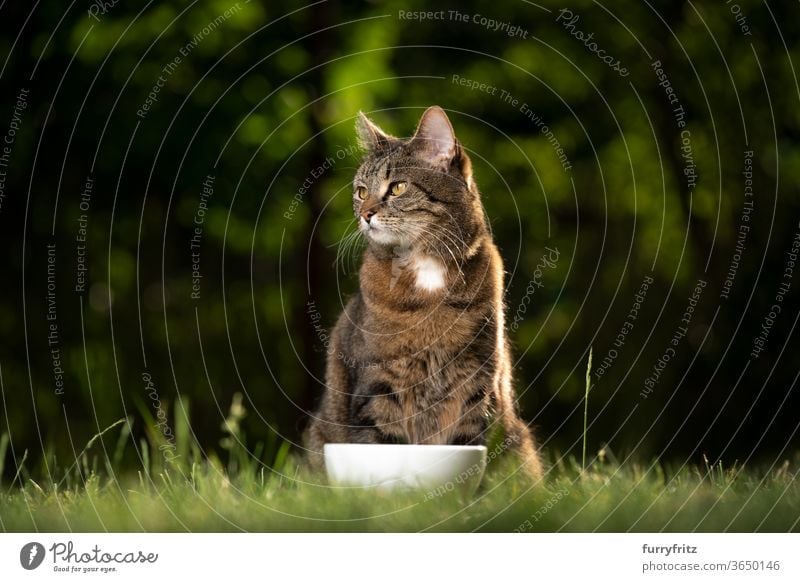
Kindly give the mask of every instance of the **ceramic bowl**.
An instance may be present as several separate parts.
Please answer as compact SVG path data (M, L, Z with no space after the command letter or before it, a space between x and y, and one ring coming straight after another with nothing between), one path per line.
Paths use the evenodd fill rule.
M487 448L484 446L376 444L337 444L324 444L324 457L329 482L333 485L388 489L423 489L431 491L446 492L456 490L472 493L480 483L485 469Z

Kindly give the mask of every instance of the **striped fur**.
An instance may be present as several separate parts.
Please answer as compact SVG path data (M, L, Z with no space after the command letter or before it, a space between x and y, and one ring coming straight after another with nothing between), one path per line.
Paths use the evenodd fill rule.
M509 348L504 325L503 262L491 237L467 156L456 139L445 112L436 106L425 111L415 136L405 141L385 134L362 114L356 127L367 154L354 179L354 212L368 243L360 271L360 291L349 300L333 331L326 373L327 389L304 437L312 465L321 465L324 442L452 444L483 444L497 423L532 478L541 477L540 455L528 428L516 413ZM392 186L403 181L405 191L395 197ZM362 217L374 212L369 222Z

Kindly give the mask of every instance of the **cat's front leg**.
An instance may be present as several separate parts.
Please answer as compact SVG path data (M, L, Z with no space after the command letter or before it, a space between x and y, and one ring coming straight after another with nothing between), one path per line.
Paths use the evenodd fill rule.
M411 441L408 434L399 392L394 389L388 378L379 372L363 370L349 398L348 415L348 428L351 442L378 444L405 444Z
M491 387L484 385L471 386L471 393L466 393L463 400L461 416L458 423L449 440L449 444L458 445L485 445L488 439L490 411L490 397Z
M332 349L327 361L325 379L327 388L324 393L319 406L312 416L311 421L304 435L304 445L308 452L307 457L311 466L317 470L321 470L324 465L324 444L329 443L343 443L348 442L349 435L348 422L348 398L352 391L353 379L344 358L335 356L343 353L342 330L347 324L347 320L340 318L340 324L332 331Z

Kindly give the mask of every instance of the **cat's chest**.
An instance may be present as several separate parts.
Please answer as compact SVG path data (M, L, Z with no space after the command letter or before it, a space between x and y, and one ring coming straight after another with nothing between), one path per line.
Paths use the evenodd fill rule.
M408 262L407 268L410 272L414 287L418 290L424 292L435 292L443 290L446 285L446 270L442 262L435 258L423 255L411 258Z

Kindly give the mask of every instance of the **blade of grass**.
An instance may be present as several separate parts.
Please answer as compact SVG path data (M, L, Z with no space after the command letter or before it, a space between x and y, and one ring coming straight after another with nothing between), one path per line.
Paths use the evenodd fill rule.
M142 462L145 475L148 484L151 482L150 471L151 470L150 463L149 444L145 438L140 439L140 444L142 455Z
M2 477L4 473L5 460L9 439L8 433L3 433L0 437L0 484L2 484Z
M191 445L190 440L191 433L189 419L190 402L188 397L181 395L179 397L174 410L175 440L177 456L180 461L181 465L187 465L189 461L189 453Z
M74 462L66 471L68 474L75 466L80 467L82 461L84 470L88 472L88 466L84 455L98 439L111 430L123 423L127 423L127 418L122 418L113 423L100 432L91 437L81 452L76 457ZM57 488L61 486L66 478L66 474L57 484Z
M283 469L287 461L288 456L291 448L291 443L288 441L283 441L280 446L277 452L276 456L274 460L272 469L276 472L280 473Z
M127 417L127 421L120 432L115 448L112 461L112 465L115 469L120 467L121 462L125 447L127 438L131 433L134 420L133 417Z
M582 471L585 471L586 467L586 457L587 435L588 403L589 394L591 387L591 372L593 348L590 347L585 379L585 388L584 409L583 428L582 467Z
M43 499L47 498L47 495L41 486L32 479L28 479L28 481L36 490L42 497Z
M11 482L8 492L10 492L11 488L20 476L24 466L24 464L27 458L28 453L28 449L25 449L22 457L19 464L15 475ZM21 481L19 486L24 487L24 485Z

